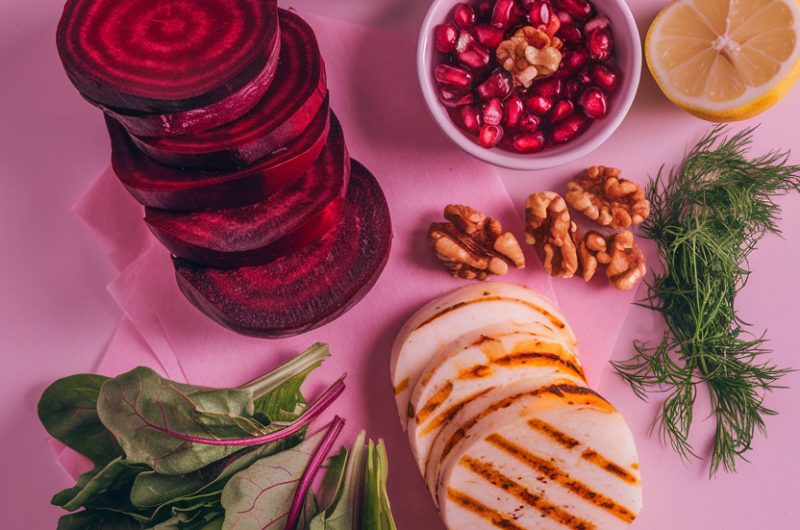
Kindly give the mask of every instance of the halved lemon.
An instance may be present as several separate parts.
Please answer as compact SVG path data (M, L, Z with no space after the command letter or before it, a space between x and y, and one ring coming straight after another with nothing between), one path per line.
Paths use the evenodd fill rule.
M698 117L711 121L737 121L755 116L779 101L791 88L800 75L800 0L675 0L660 12L649 29L645 43L646 59L650 70L665 95L678 106Z

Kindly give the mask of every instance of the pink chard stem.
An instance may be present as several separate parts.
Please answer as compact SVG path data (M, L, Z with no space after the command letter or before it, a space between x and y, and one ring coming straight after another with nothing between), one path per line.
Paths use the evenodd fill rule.
M293 500L287 519L285 530L294 530L305 502L307 493L312 483L317 472L326 458L344 425L345 421L336 415L333 420L329 425L329 430L316 452L309 463L300 481Z
M172 432L168 433L177 438L197 443L228 446L246 446L266 444L285 438L297 432L312 421L331 405L345 389L344 374L340 379L319 396L304 412L301 416L289 424L284 429L265 435L246 438L222 440L202 438Z

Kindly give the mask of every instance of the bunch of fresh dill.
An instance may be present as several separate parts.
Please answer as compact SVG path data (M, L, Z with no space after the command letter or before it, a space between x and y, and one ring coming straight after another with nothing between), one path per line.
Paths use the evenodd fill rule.
M696 457L688 440L698 383L705 383L708 388L717 425L710 467L712 477L721 463L726 472L734 471L737 457L747 461L743 454L750 449L756 427L763 435L765 427L763 416L776 414L763 405L764 393L778 387L775 382L789 371L763 360L765 336L754 336L745 329L750 326L738 317L734 306L735 297L748 279L747 258L765 232L780 233L777 223L780 210L773 197L800 189L800 166L787 165L788 153L774 152L749 161L746 156L754 128L749 128L726 138L726 126L718 125L689 152L679 167L663 180L660 169L656 178L650 180L647 191L652 213L642 226L647 237L656 242L662 270L648 285L648 297L639 304L662 313L668 328L660 344L634 343L637 354L629 361L613 363L616 369L643 400L648 389L669 392L656 423L661 434L683 458Z

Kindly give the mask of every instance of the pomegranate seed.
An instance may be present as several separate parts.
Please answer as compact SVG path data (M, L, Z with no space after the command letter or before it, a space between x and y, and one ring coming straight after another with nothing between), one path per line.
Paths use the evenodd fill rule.
M562 24L558 35L564 39L568 43L574 44L582 42L583 36L579 28L574 24Z
M565 83L564 88L564 94L567 99L574 100L577 96L579 91L579 87L577 81L570 79Z
M485 148L491 148L498 144L503 136L503 128L497 125L492 125L486 124L481 127L479 135L479 144Z
M554 142L563 143L571 140L575 137L582 133L591 122L591 120L582 114L572 114L557 124L553 130L552 137Z
M535 95L525 100L525 105L527 109L535 114L540 115L546 114L551 108L553 104L551 99L549 97L537 95Z
M564 24L570 24L574 23L572 17L565 11L557 11L556 13L563 25Z
M590 58L588 50L583 45L579 45L562 54L562 58L561 65L563 65L565 69L572 71L579 71L587 64Z
M478 15L482 22L487 22L490 20L493 6L491 2L487 1L482 1L478 6Z
M555 104L551 118L551 122L555 123L559 121L574 112L574 106L572 102L567 100L560 100Z
M592 58L601 61L603 61L609 58L613 49L613 42L611 36L610 28L603 28L589 33L586 39L586 44Z
M538 95L553 99L561 95L562 87L562 82L560 78L551 77L536 83L538 84L533 85L531 89L532 93Z
M575 79L579 85L584 86L589 84L592 82L591 78L589 74L589 66L585 66L579 73L575 75Z
M584 0L557 0L557 7L565 11L573 17L581 19L586 19L592 14L592 5Z
M487 24L477 24L475 29L479 42L488 48L493 49L497 48L503 39L503 30Z
M470 132L476 134L479 132L481 125L481 111L479 107L475 105L466 105L461 108L461 115L465 128Z
M491 25L503 29L505 29L515 23L518 16L518 12L514 0L498 0L494 7L494 9L492 14Z
M606 97L600 89L595 87L590 87L584 91L580 98L579 104L583 109L584 114L588 117L594 119L602 118L607 113L607 102Z
M491 56L488 50L479 44L473 44L472 48L458 55L458 59L463 64L476 70L479 70L489 64Z
M561 22L556 14L551 14L549 22L545 30L545 32L548 36L552 38L559 30L561 26Z
M537 131L541 123L541 119L536 116L528 114L525 114L520 121L520 127L525 130L532 133Z
M499 98L492 98L483 106L482 115L483 123L490 125L500 125L503 118L503 104Z
M530 10L530 18L531 24L535 26L548 23L550 19L550 15L552 14L552 8L549 2L547 2L540 0L536 0L532 2Z
M546 146L546 139L542 132L537 132L532 134L521 134L516 136L513 141L514 147L519 151L525 153L532 153L541 151Z
M456 27L452 24L443 24L436 27L434 38L436 48L443 53L448 53L454 50L456 46L456 42L458 35Z
M486 81L477 87L478 94L484 99L489 99L495 97L499 97L504 98L513 92L513 81L510 73L502 69L496 69L489 77Z
M447 107L458 107L464 105L472 104L475 98L471 92L457 91L453 91L445 85L439 85L438 92L439 98L443 105Z
M590 20L585 24L584 29L585 33L588 34L596 30L602 29L608 27L610 23L609 19L603 16L599 16Z
M444 64L439 64L435 70L435 77L438 82L450 85L456 88L465 88L470 86L473 81L473 75L469 72L461 68L451 66Z
M461 29L473 26L476 21L475 12L472 6L465 4L457 4L454 13L454 23Z
M507 128L514 128L518 127L524 112L524 106L521 100L515 92L504 102L505 109L503 125Z
M475 39L471 32L467 31L461 31L458 35L454 51L459 54L464 52L470 49L474 45Z
M617 69L610 66L594 63L589 70L589 76L594 83L607 92L613 92L617 86L619 77L619 73Z

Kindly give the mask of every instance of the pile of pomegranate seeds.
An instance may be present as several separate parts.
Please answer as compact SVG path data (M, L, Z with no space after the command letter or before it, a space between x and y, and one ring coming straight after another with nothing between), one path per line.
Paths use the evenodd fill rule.
M585 0L482 0L477 5L459 4L454 9L452 21L435 27L435 47L444 54L444 60L434 70L440 102L447 107L454 122L465 131L476 136L479 144L486 148L499 147L516 152L535 153L551 146L568 142L581 134L596 120L606 116L610 99L619 84L621 73L613 64L614 48L609 19L598 14L593 4ZM562 58L558 68L552 75L535 78L528 89L514 81L513 75L498 64L495 52L499 44L527 25L538 29L558 42Z

